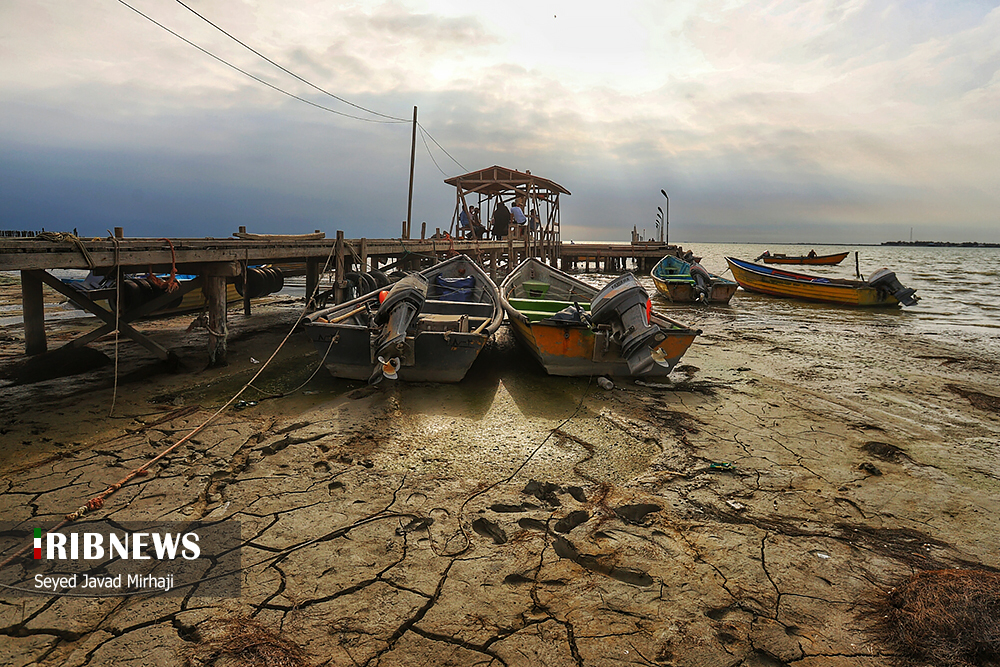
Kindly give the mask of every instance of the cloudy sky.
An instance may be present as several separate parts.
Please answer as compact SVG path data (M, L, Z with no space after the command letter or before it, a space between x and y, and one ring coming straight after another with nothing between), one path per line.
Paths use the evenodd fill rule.
M502 3L408 0L357 2L314 0L126 0L40 0L0 1L0 228L67 230L98 236L119 225L131 236L228 236L242 224L262 234L344 230L349 237L397 237L406 212L411 126L412 107L419 107L413 222L447 227L455 193L442 179L495 164L544 175L572 191L562 202L563 239L627 240L633 224L652 235L656 210L669 192L670 241L862 243L914 239L1000 242L1000 7L984 0L788 0L619 0L615 2L508 0ZM204 19L296 74L296 79L246 49ZM285 92L275 90L215 59L213 55ZM200 51L151 19L205 50Z

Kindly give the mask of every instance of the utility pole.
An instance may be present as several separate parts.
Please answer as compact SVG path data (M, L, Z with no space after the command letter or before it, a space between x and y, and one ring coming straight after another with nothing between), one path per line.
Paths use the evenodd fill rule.
M417 129L417 106L413 106L413 113L411 147L411 154L409 178L409 184L406 223L406 228L404 238L410 239L413 187L415 152L415 141Z

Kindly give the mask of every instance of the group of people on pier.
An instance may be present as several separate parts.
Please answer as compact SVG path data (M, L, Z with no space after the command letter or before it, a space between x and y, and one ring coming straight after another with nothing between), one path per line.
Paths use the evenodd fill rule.
M489 230L480 222L480 209L476 207L469 207L467 214L465 206L461 207L459 213L459 233L466 238L487 238L487 232L491 235L493 239L505 239L511 232L512 226L529 231L533 233L539 229L539 221L537 210L532 209L529 215L525 215L523 201L519 198L514 200L509 209L502 200L498 199L492 217L492 224Z

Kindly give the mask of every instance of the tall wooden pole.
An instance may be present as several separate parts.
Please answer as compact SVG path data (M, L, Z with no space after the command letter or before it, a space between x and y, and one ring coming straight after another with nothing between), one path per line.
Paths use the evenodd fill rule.
M409 186L406 223L406 231L405 238L410 239L413 187L415 152L415 143L417 127L417 106L414 106L413 111L412 131L411 142L411 156L409 178Z

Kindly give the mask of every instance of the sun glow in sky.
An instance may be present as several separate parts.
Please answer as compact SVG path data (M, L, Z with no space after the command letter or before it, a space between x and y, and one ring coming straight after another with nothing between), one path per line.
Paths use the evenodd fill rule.
M503 3L458 3L439 0L336 2L313 0L184 0L189 7L309 82L363 108L406 120L418 106L420 123L432 137L418 137L413 221L448 227L455 193L442 179L495 164L545 175L574 192L562 201L564 238L626 240L633 225L651 230L662 187L670 193L671 241L868 242L914 239L1000 241L1000 74L1000 8L985 1L905 2L858 0L699 0L596 3L515 0ZM344 231L350 236L395 236L405 215L410 141L410 124L365 122L323 111L260 84L178 39L116 0L6 0L0 4L0 229L73 229L92 236L119 225L130 235L227 236L241 224L256 232ZM227 62L296 95L345 114L385 121L335 99L262 61L174 0L127 0L133 7Z

